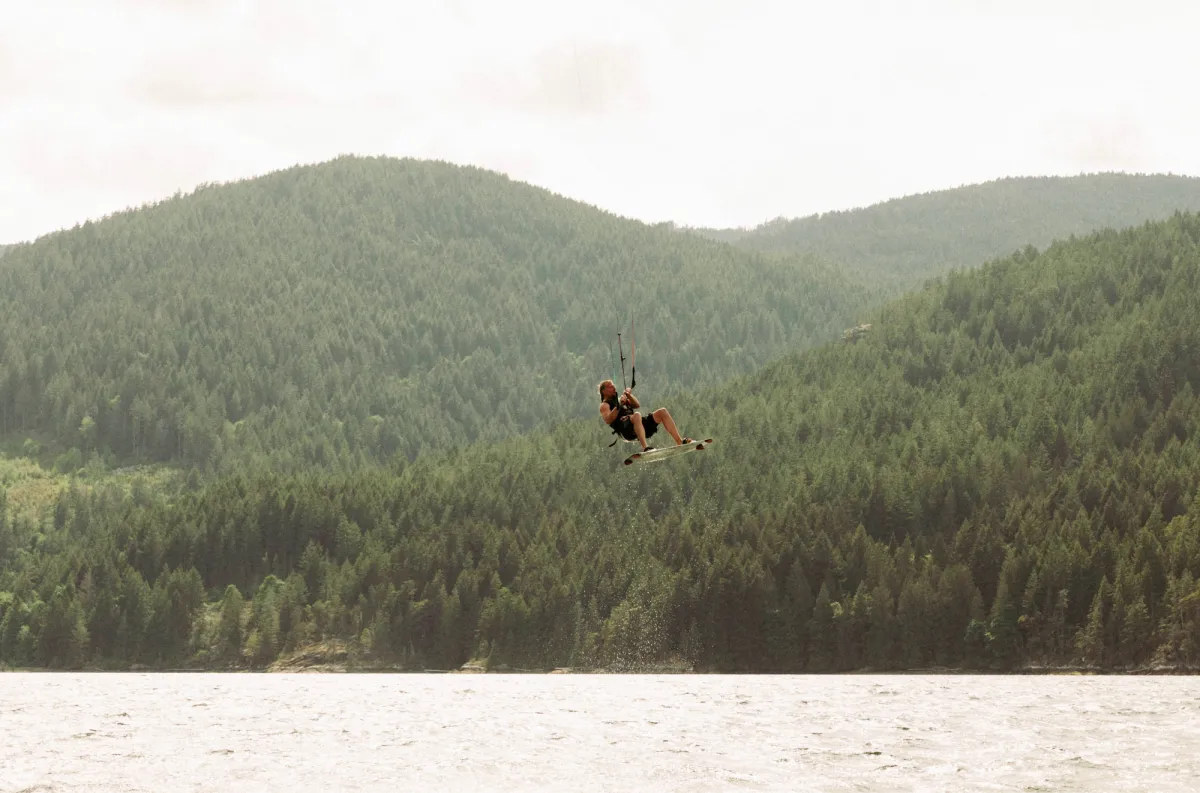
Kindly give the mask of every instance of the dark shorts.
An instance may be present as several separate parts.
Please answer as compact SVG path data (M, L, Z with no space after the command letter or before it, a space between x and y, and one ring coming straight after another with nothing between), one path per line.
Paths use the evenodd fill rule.
M617 430L619 435L626 440L631 441L637 440L637 435L630 416L625 416L617 420ZM654 435L658 428L658 423L651 414L644 414L642 417L642 423L645 433L647 439Z

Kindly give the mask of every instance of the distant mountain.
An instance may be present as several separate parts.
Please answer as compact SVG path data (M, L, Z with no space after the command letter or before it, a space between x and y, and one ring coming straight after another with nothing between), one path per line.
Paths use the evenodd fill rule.
M491 172L430 161L346 157L214 187L12 247L0 266L0 439L36 438L68 468L98 453L113 465L152 461L190 465L354 466L365 460L546 429L561 418L595 415L598 380L616 374L616 333L622 330L625 355L630 358L635 321L639 394L652 402L753 369L784 352L835 336L874 295L841 271L808 256L771 257L628 220Z
M809 253L845 266L853 274L884 280L897 291L919 286L925 279L958 267L978 265L989 259L1006 256L1028 245L1044 247L1052 241L1105 228L1122 228L1168 217L1176 211L1200 211L1200 178L1170 175L1133 175L1106 173L1068 177L1033 177L1011 178L894 199L863 208L818 214L796 219L779 218L752 229L694 229L696 233L747 249L768 252Z

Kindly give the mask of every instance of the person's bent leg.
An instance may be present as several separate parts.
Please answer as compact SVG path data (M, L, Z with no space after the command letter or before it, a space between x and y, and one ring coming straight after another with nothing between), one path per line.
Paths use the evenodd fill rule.
M655 420L666 428L668 432L678 445L684 443L666 407L657 409L651 414Z
M645 430L642 421L642 417L639 412L634 412L630 417L633 424L636 435L642 447L643 451L647 449L647 442L645 434Z

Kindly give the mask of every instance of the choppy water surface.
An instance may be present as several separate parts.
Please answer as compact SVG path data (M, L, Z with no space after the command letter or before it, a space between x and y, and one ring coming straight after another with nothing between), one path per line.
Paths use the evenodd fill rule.
M62 674L0 674L0 793L70 791L377 791L431 790L680 791L751 790L827 791L1200 791L1200 681L1194 678L882 676L745 676Z

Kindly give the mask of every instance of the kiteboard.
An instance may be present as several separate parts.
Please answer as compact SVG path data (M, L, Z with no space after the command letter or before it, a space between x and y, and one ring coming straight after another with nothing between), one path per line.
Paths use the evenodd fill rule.
M646 452L639 451L627 457L624 461L624 465L630 465L636 462L646 463L659 461L682 454L705 449L714 441L711 437L706 439L683 444L673 444L668 446L656 448Z

